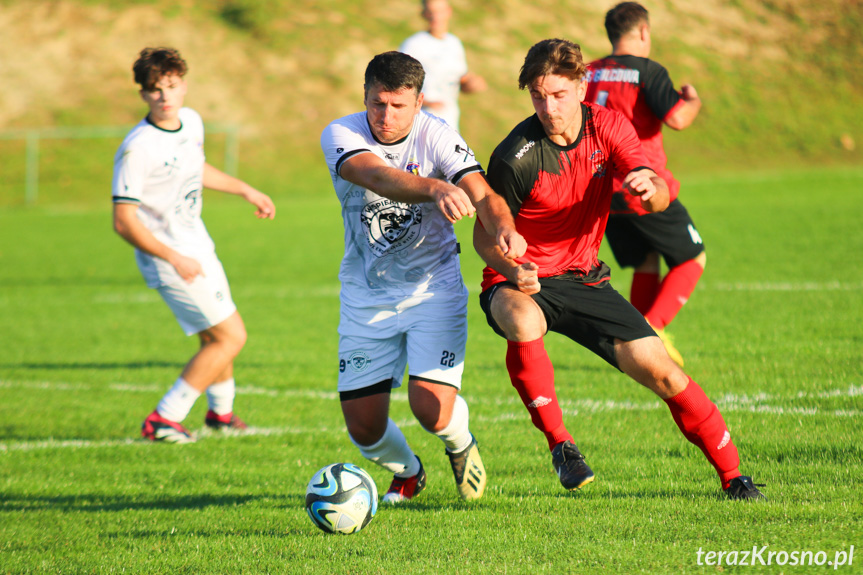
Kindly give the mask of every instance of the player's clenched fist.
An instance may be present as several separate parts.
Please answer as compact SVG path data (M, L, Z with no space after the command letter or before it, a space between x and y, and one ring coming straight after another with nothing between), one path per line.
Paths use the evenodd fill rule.
M447 184L440 187L433 192L434 200L436 204L448 221L453 223L465 217L474 217L475 209L468 196L462 189L453 185Z
M520 291L528 295L539 293L540 287L538 272L539 268L537 264L533 262L528 262L519 265L517 268L514 268L513 277L507 278L517 286Z
M502 227L498 229L497 238L497 244L508 260L513 260L523 256L527 249L527 242L514 228Z

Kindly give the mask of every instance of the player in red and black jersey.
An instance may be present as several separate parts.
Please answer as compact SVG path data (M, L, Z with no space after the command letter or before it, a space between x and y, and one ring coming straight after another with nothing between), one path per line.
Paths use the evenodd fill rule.
M509 260L477 221L474 236L475 247L486 263L480 302L493 329L508 340L506 363L510 378L531 416L533 423L546 437L561 484L571 491L592 482L594 475L565 427L556 394L553 367L542 340L548 331L559 332L587 348L663 398L685 437L700 448L716 470L726 493L733 498L764 498L748 477L740 475L738 453L720 412L700 388L670 357L646 319L610 285L608 268L597 256L612 201L614 174L647 212L660 212L669 205L668 185L649 166L633 126L620 114L583 101L586 90L584 65L579 46L566 40L545 40L530 48L519 76L519 87L529 89L536 114L519 124L493 152L488 169L489 183L507 202L514 215L516 228L529 244L524 256Z
M638 198L626 193L619 178L615 180L615 194L606 234L615 259L622 267L635 267L630 297L631 303L641 312L663 340L671 357L682 367L683 359L664 330L687 301L703 272L706 262L703 241L685 207L677 199L680 184L666 167L667 159L663 146L662 127L664 123L677 131L687 128L699 113L701 102L693 85L682 85L680 94L676 91L666 69L648 58L652 46L648 11L636 2L624 2L611 9L606 15L605 26L613 48L611 55L589 64L586 100L620 112L632 122L652 167L668 183L671 205L663 213L651 214L642 209ZM660 254L668 267L668 272L660 282Z

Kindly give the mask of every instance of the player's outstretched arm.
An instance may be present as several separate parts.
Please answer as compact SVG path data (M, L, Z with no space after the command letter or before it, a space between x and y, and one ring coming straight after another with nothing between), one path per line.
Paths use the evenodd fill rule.
M496 244L507 259L515 259L523 256L527 248L526 240L517 232L511 211L502 197L493 191L482 174L478 172L466 175L458 184L467 194L476 208L485 230L489 235L495 238Z
M649 169L640 169L629 172L624 179L623 188L633 195L640 196L642 207L647 211L652 213L664 211L668 207L670 198L667 183L654 172Z
M678 106L675 111L664 119L665 124L675 130L682 130L688 127L694 121L701 109L702 103L694 86L688 84L681 87L681 97L683 101L682 105Z
M483 228L482 221L478 220L475 224L473 232L473 241L476 251L487 265L501 274L510 282L517 286L519 290L528 295L540 292L540 286L538 276L538 267L534 262L519 263L513 259L508 258L503 252L492 236Z
M157 239L141 222L137 216L138 204L115 203L113 209L113 225L115 232L136 248L153 256L163 259L172 265L184 281L191 283L197 275L205 275L201 266L197 260L180 254Z
M487 83L483 77L473 72L468 72L460 78L460 91L466 94L470 94L482 92L487 89Z
M475 209L468 196L462 189L447 182L433 178L422 177L389 166L382 159L371 153L361 153L345 161L340 170L341 178L372 191L379 195L395 201L413 204L417 203L434 202L448 220L454 222L466 217L473 217Z
M274 204L269 196L259 191L243 181L227 174L210 165L205 162L203 178L203 187L222 192L241 196L247 201L256 207L256 216L260 219L274 219L276 210Z

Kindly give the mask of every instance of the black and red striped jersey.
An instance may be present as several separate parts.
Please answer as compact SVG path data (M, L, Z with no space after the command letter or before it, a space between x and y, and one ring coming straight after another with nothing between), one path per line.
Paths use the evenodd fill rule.
M571 272L587 275L601 264L597 257L609 214L615 176L622 178L631 171L650 166L630 121L621 114L587 103L582 103L582 128L575 143L565 147L557 145L549 139L537 116L533 115L516 126L494 151L490 159L487 175L491 187L506 200L514 216L517 229L528 243L527 253L518 262L533 262L538 265L540 278ZM488 266L483 275L483 290L506 279Z
M588 86L585 100L622 113L634 126L652 168L668 184L671 202L677 197L680 185L667 168L667 159L663 146L662 128L663 120L675 111L683 102L680 95L675 89L666 69L658 63L646 58L628 55L606 57L590 63L587 76ZM621 179L615 179L615 190L623 194L614 203L614 210L646 214L638 198L621 191Z

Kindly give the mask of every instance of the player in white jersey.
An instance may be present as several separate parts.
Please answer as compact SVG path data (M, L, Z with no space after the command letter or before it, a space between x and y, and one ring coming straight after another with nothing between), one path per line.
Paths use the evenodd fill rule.
M114 230L135 248L136 261L148 287L157 289L187 335L198 334L201 348L188 363L179 378L142 425L142 435L149 440L182 443L194 442L194 436L181 424L200 395L206 391L209 409L204 423L212 429L243 429L247 427L233 412L235 389L233 361L244 345L246 338L245 326L231 298L228 282L212 241L201 218L203 187L241 196L256 207L256 217L273 219L275 208L270 198L247 184L206 164L203 147L204 129L200 116L193 110L182 107L187 88L184 76L188 67L177 51L169 48L145 48L133 66L135 81L141 86L140 95L150 112L125 138L115 157L112 189Z
M463 46L459 38L448 32L452 9L447 0L422 0L422 15L429 25L428 31L417 32L405 40L398 50L410 55L419 60L425 71L426 77L422 91L424 96L423 109L443 119L458 131L460 114L458 99L460 91L468 94L486 90L486 82L481 76L469 71Z
M395 474L384 501L393 503L413 498L425 487L426 473L396 424L388 417L391 388L400 386L406 365L409 373L408 396L412 412L424 428L444 442L461 498L468 500L480 498L487 480L475 439L470 431L467 404L459 394L464 363L467 293L460 275L458 248L452 222L477 213L502 250L514 259L526 251L524 239L516 232L508 206L487 186L482 169L463 139L446 122L421 111L424 71L419 61L401 52L388 52L374 57L365 71L365 111L336 120L323 131L321 144L342 209L345 229L345 254L341 266L341 318L339 328L339 389L342 409L351 439L365 457Z

